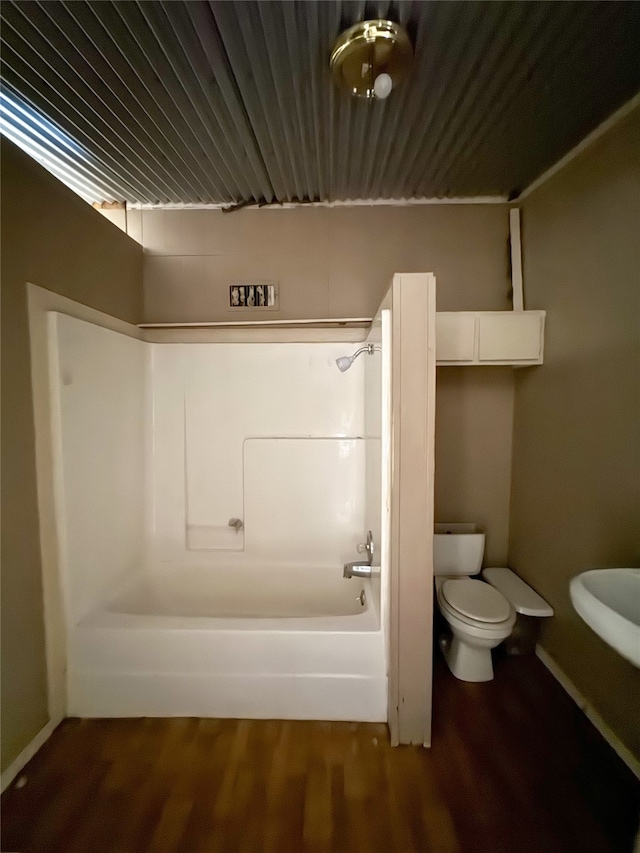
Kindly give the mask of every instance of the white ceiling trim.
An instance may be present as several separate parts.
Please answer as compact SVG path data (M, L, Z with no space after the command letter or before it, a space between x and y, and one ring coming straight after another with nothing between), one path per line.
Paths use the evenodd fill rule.
M506 196L480 196L476 197L426 198L391 199L362 199L311 202L288 202L258 205L254 204L247 204L245 209L262 210L290 209L300 207L347 207L370 206L391 206L446 205L452 204L459 205L477 204L484 205L505 204L510 203ZM209 209L219 210L229 207L229 205L217 204L151 204L133 203L126 206L130 210L176 210Z

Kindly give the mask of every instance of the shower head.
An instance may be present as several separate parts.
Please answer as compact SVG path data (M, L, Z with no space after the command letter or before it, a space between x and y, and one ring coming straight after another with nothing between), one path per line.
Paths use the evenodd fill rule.
M352 355L353 356L342 356L336 359L336 364L338 368L341 372L345 372L350 368L354 361L356 356Z
M336 359L336 365L341 372L347 371L361 353L366 352L371 355L373 355L375 351L381 351L381 347L380 347L370 343L358 349L356 352L349 356L342 356Z

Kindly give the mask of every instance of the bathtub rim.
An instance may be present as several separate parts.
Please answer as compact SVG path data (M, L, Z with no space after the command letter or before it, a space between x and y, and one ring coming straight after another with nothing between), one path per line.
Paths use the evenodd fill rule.
M169 572L172 580L182 571L188 571L192 568L199 572L203 571L203 565L166 563L153 565L144 564L113 586L97 605L73 621L69 630L90 626L94 627L113 628L187 630L266 630L297 631L301 633L329 631L350 633L354 631L372 633L383 630L380 605L381 583L379 574L375 574L370 578L357 578L357 584L365 590L366 604L364 610L350 614L321 613L304 616L249 616L153 613L116 609L118 600L132 593L139 585L154 582L154 573L158 573L160 581ZM240 573L245 569L250 573L258 569L268 575L269 571L289 571L291 567L284 565L251 564L246 566L231 567L211 566L211 579L224 568ZM324 566L322 572L337 572L337 568ZM316 571L311 567L298 567L297 571ZM340 583L349 583L354 579L341 579Z
M210 616L160 613L138 613L113 609L114 604L141 580L148 580L150 572L144 568L120 584L98 605L75 621L71 629L96 628L132 630L147 630L242 631L282 631L288 633L380 633L383 629L380 617L380 578L358 579L366 594L366 605L363 611L352 614L316 614L309 616L236 616L214 615Z
M93 629L112 629L137 631L152 630L207 632L211 631L231 633L241 631L262 632L269 633L276 632L306 634L313 633L349 634L356 633L378 634L382 631L380 623L372 607L356 615L334 616L286 617L239 617L173 616L165 614L138 614L115 612L101 608L92 611L76 623L74 630Z

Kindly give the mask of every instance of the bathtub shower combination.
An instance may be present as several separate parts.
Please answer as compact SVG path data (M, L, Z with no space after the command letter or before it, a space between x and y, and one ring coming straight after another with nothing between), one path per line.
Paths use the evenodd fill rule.
M66 635L68 714L80 716L197 716L385 721L387 713L387 659L385 635L387 524L383 516L387 438L383 440L383 334L378 327L376 344L345 373L335 362L357 348L335 343L205 344L151 344L54 312L49 321L59 563ZM369 529L376 547L373 578L343 578L343 564L356 559Z

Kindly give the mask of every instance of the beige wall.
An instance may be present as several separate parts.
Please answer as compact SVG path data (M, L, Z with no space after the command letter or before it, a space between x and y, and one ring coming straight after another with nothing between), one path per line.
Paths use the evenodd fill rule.
M130 322L140 322L142 310L142 249L31 159L2 138L2 601L2 767L3 771L48 720L47 707L41 572L35 470L33 409L31 399L28 324L25 282L29 281Z
M640 109L636 111L536 191L524 203L523 228L526 307L547 309L544 368L518 371L516 382L510 550L511 565L557 609L543 633L543 646L626 746L640 758L640 672L610 649L578 617L571 606L568 586L571 576L593 567L640 566Z
M437 367L435 505L437 522L471 521L482 525L486 531L484 566L507 566L513 411L514 369L507 367L469 367L463 368Z
M311 318L373 316L395 272L434 272L437 279L437 310L499 310L511 308L507 260L508 214L505 205L424 205L407 207L378 206L342 208L244 209L229 215L216 210L142 211L141 224L131 219L129 233L140 237L146 251L144 281L146 322L237 320L238 312L228 312L228 287L231 282L277 281L280 288L280 312L241 315L248 318Z
M145 319L150 322L238 320L239 314L227 311L228 285L233 281L272 280L280 283L280 312L240 316L267 318L309 318L373 316L395 272L433 271L437 279L437 310L505 310L510 308L510 286L507 262L508 213L505 205L435 205L407 207L379 206L344 208L249 209L230 214L209 210L173 211L145 211L130 218L129 229L145 246ZM471 368L438 368L436 443L436 518L443 521L475 521L487 527L486 565L504 565L507 557L513 393L513 371L509 368Z

